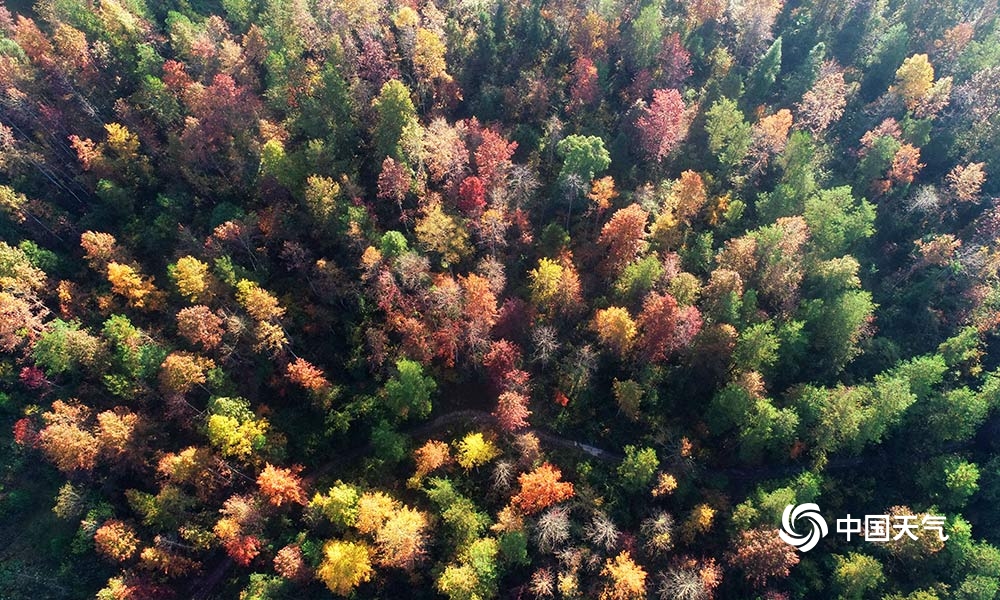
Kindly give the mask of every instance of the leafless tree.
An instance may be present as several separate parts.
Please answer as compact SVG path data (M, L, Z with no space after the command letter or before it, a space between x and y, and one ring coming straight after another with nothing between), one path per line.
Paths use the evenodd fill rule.
M673 544L673 535L674 519L668 512L661 511L642 521L640 528L640 532L644 539L647 550L653 555L661 554L669 550Z
M538 325L532 331L532 341L534 348L533 358L540 363L545 364L549 362L560 347L557 330L553 326L547 325Z
M551 570L547 568L541 568L534 572L529 583L529 588L532 594L538 599L553 598L555 593L555 577Z
M613 521L605 514L601 512L596 512L591 521L584 530L588 540L608 551L612 550L617 546L620 535L620 531Z
M516 470L514 464L509 461L499 461L495 464L492 476L494 488L498 491L505 491L510 489L516 475Z
M711 596L710 591L706 588L698 570L693 568L674 568L660 574L657 595L662 600L708 600Z
M539 547L542 551L549 552L569 539L570 527L569 511L563 507L553 507L543 513L539 519L536 528L536 536Z

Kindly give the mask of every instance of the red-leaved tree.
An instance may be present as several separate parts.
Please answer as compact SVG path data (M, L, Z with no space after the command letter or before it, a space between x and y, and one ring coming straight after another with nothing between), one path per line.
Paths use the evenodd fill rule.
M462 180L458 192L458 207L466 216L474 216L480 214L487 204L485 199L486 189L481 178L474 176L469 176Z
M644 248L645 242L648 213L636 203L615 212L611 219L603 227L598 242L604 251L605 257L602 266L602 270L611 275L616 275L637 257Z
M637 345L645 360L653 362L662 362L689 344L702 327L702 319L699 310L693 306L679 308L674 297L669 294L661 294L653 292L647 296L637 322L639 333Z
M515 344L504 339L494 341L491 345L490 349L483 359L483 363L495 384L502 385L507 375L517 367L521 360L522 354L521 349Z
M641 147L651 160L660 161L672 151L680 141L683 135L683 117L685 106L680 94L677 89L655 89L653 93L653 101L643 112L637 122Z
M236 535L225 540L223 544L228 555L238 564L242 566L247 566L260 554L260 550L262 545L260 539L252 535Z
M592 103L597 99L599 91L598 85L598 71L592 60L585 56L581 56L575 61L571 71L570 100L570 109L577 110Z
M511 158L517 147L517 142L508 142L503 136L489 128L482 129L481 142L474 155L478 175L487 190L491 189L505 177L507 171L511 165Z
M525 395L514 391L506 391L501 393L498 399L497 407L494 414L498 420L500 427L506 431L511 432L524 428L528 426L528 417L532 414L528 407L529 398Z

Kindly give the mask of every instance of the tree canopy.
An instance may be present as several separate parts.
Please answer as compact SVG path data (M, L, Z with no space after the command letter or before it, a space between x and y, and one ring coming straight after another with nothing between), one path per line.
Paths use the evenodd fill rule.
M0 7L0 597L4 600L230 598L491 598L998 600L1000 565L1000 15L995 2L818 2L687 0L680 2L371 2L316 0L13 0ZM818 504L831 532L805 554L778 535L787 505ZM838 526L848 515L924 521L920 535L875 543Z

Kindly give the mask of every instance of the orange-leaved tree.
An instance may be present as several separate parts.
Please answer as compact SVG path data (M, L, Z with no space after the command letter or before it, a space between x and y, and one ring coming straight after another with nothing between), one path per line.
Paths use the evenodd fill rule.
M539 466L531 472L522 474L517 478L521 489L512 499L512 504L527 514L534 514L553 504L566 500L574 496L574 485L569 482L561 481L562 474L558 468L546 462Z
M298 474L302 467L285 468L277 467L268 463L258 476L257 482L261 491L271 504L278 506L285 504L296 504L305 505L307 501L307 495L301 478Z

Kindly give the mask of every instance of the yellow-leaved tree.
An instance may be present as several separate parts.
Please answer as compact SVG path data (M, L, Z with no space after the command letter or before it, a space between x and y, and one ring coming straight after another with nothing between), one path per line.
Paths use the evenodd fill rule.
M934 75L933 67L928 59L927 54L916 54L904 60L896 73L896 80L889 90L900 95L909 111L915 109L929 93L933 87Z
M127 265L112 261L107 266L107 277L113 292L124 297L131 307L155 310L162 305L163 293L154 286L151 280L143 277L134 269Z
M601 600L639 600L646 597L646 587L645 583L647 575L646 571L632 559L628 551L623 551L614 558L606 560L602 575L608 579L601 594Z
M598 310L594 318L593 327L601 342L616 353L622 355L630 349L635 339L637 332L636 324L624 307L614 307Z
M443 264L452 265L458 264L472 253L472 248L469 243L469 234L467 228L456 218L444 212L440 202L432 202L425 210L424 216L418 220L416 227L416 235L421 246L426 250L439 254Z
M485 438L481 432L474 432L467 435L457 443L457 461L459 465L468 470L485 464L500 455L499 449L490 441Z
M373 572L369 549L365 544L335 540L331 540L324 545L322 561L317 571L317 576L333 593L343 596L347 596L359 585L370 580Z
M210 296L210 287L212 278L209 272L209 265L191 256L184 256L168 269L168 273L175 284L181 296L192 302L206 301Z

